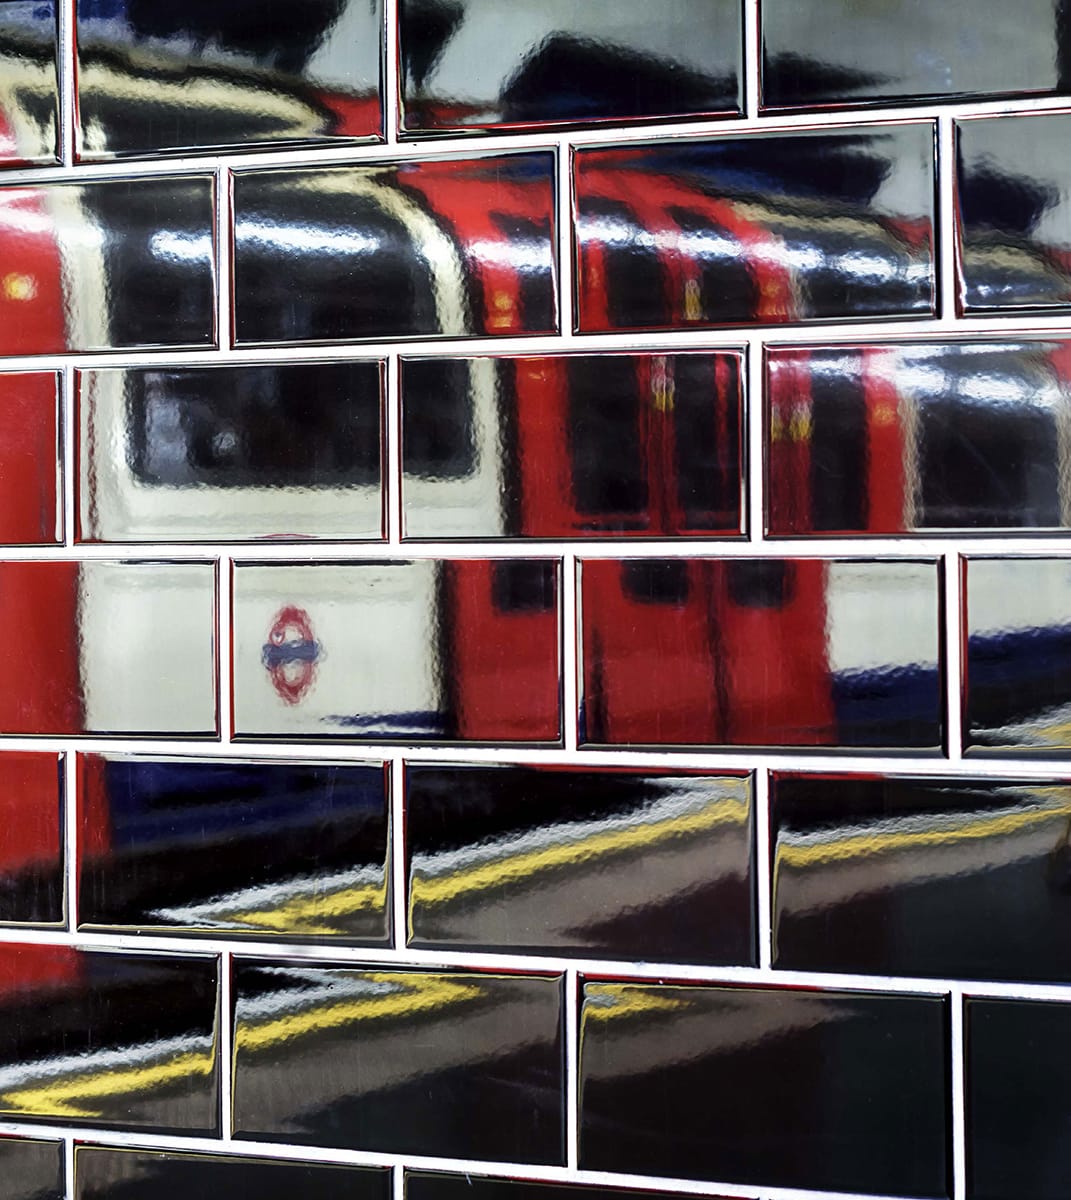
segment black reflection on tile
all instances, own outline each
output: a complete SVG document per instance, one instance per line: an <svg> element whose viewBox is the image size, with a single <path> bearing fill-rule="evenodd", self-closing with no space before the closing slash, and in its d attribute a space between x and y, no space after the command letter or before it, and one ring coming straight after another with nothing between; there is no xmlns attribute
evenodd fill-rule
<svg viewBox="0 0 1071 1200"><path fill-rule="evenodd" d="M655 7L642 0L590 0L582 6L567 0L402 0L399 13L404 129L410 132L530 127L659 118L672 119L739 113L741 106L742 9L737 0L679 0Z"/></svg>
<svg viewBox="0 0 1071 1200"><path fill-rule="evenodd" d="M581 663L583 675L582 742L607 745L763 745L939 748L943 721L937 566L929 561L782 559L586 559L581 565Z"/></svg>
<svg viewBox="0 0 1071 1200"><path fill-rule="evenodd" d="M64 922L63 781L63 757L55 754L10 752L0 755L0 825L4 832L0 842L0 923L58 925Z"/></svg>
<svg viewBox="0 0 1071 1200"><path fill-rule="evenodd" d="M386 945L390 937L388 910L388 802L385 769L382 765L147 759L86 755L79 759L79 919L81 928L109 927L353 941Z"/></svg>
<svg viewBox="0 0 1071 1200"><path fill-rule="evenodd" d="M465 972L379 970L235 960L234 1119L236 1136L309 1145L488 1160L563 1164L564 1144L562 978Z"/></svg>
<svg viewBox="0 0 1071 1200"><path fill-rule="evenodd" d="M1013 748L1061 753L1071 751L1071 558L971 558L964 561L966 639L964 741L968 750L993 752Z"/></svg>
<svg viewBox="0 0 1071 1200"><path fill-rule="evenodd" d="M749 781L743 777L612 770L406 765L406 812L409 945L527 953L573 953L614 959L751 965L755 963L752 904L751 801Z"/></svg>
<svg viewBox="0 0 1071 1200"><path fill-rule="evenodd" d="M582 537L611 533L641 536L740 534L742 525L742 354L736 350L706 354L636 355L566 355L512 358L409 359L402 362L403 517L406 537Z"/></svg>
<svg viewBox="0 0 1071 1200"><path fill-rule="evenodd" d="M1071 786L1062 781L967 780L775 773L771 784L774 962L779 968L950 978L1046 981L1071 981L1066 932L1071 915Z"/></svg>
<svg viewBox="0 0 1071 1200"><path fill-rule="evenodd" d="M4 247L4 279L0 294L0 353L15 355L146 347L200 347L214 345L214 183L212 175L180 176L0 187L0 242Z"/></svg>
<svg viewBox="0 0 1071 1200"><path fill-rule="evenodd" d="M398 164L242 172L235 177L235 330L237 343L311 342L382 337L512 335L556 332L553 155L541 152Z"/></svg>
<svg viewBox="0 0 1071 1200"><path fill-rule="evenodd" d="M930 122L808 131L579 150L575 156L578 260L577 287L579 330L652 329L931 315L934 310L934 127Z"/></svg>
<svg viewBox="0 0 1071 1200"><path fill-rule="evenodd" d="M296 1195L308 1200L390 1200L390 1173L387 1169L333 1165L295 1161L129 1149L77 1146L75 1152L76 1200L187 1200L191 1197L256 1197L260 1200L292 1200Z"/></svg>
<svg viewBox="0 0 1071 1200"><path fill-rule="evenodd" d="M0 1139L0 1200L64 1200L67 1194L65 1180L64 1147L62 1142L7 1137Z"/></svg>
<svg viewBox="0 0 1071 1200"><path fill-rule="evenodd" d="M996 0L974 0L967 6L948 3L925 4L912 0L885 0L877 5L851 0L764 0L762 7L762 104L768 108L821 107L1015 93L1064 93L1071 89L1071 45L1065 0L1024 0L1013 7Z"/></svg>
<svg viewBox="0 0 1071 1200"><path fill-rule="evenodd" d="M584 983L580 1059L580 1169L729 1181L740 1184L933 1197L947 1196L949 1179L947 1056L949 1051L947 1002L943 998L872 993L599 982Z"/></svg>
<svg viewBox="0 0 1071 1200"><path fill-rule="evenodd" d="M56 0L5 0L0 5L0 77L4 81L0 98L0 167L54 163L58 160L59 90L57 71L58 17Z"/></svg>
<svg viewBox="0 0 1071 1200"><path fill-rule="evenodd" d="M684 1194L663 1191L655 1192L632 1189L536 1182L522 1179L487 1177L470 1174L456 1174L405 1170L405 1200L656 1200L660 1197L670 1200L681 1200Z"/></svg>
<svg viewBox="0 0 1071 1200"><path fill-rule="evenodd" d="M222 4L206 0L77 0L77 67L80 157L84 160L161 151L176 152L376 138L381 132L380 70L382 13L380 0L229 0Z"/></svg>
<svg viewBox="0 0 1071 1200"><path fill-rule="evenodd" d="M959 246L959 293L964 309L975 312L1062 309L1071 305L1071 170L1066 163L1065 148L1071 135L1071 115L1051 115L963 121L957 123L957 207Z"/></svg>
<svg viewBox="0 0 1071 1200"><path fill-rule="evenodd" d="M80 447L79 538L88 541L182 541L296 537L373 538L382 537L382 365L376 361L335 363L265 364L204 368L140 368L79 371L78 382Z"/></svg>
<svg viewBox="0 0 1071 1200"><path fill-rule="evenodd" d="M1065 1051L1071 1032L1071 1005L1029 1000L967 998L965 1004L967 1155L967 1194L970 1200L1005 1200L1009 1197L1028 1197L1032 1200L1063 1200L1067 1193L1067 1181L1071 1166L1071 1061Z"/></svg>
<svg viewBox="0 0 1071 1200"><path fill-rule="evenodd" d="M1071 525L1071 504L1064 481L1070 469L1065 426L1071 418L1071 342L1034 340L1018 342L965 342L774 348L767 352L766 448L768 475L768 531L777 536L854 533L895 534L933 530L1056 529Z"/></svg>
<svg viewBox="0 0 1071 1200"><path fill-rule="evenodd" d="M84 951L70 946L0 944L0 1113L11 1119L134 1129L157 1133L215 1134L219 1124L217 1041L217 963L215 958Z"/></svg>

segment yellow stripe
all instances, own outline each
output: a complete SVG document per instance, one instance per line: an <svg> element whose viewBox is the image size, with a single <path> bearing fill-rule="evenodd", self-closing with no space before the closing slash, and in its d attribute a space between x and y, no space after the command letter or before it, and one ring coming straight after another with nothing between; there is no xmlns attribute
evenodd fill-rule
<svg viewBox="0 0 1071 1200"><path fill-rule="evenodd" d="M386 882L378 885L359 885L330 894L295 897L277 907L234 914L233 922L283 933L294 933L328 935L340 932L336 927L321 922L361 912L385 909L387 901Z"/></svg>
<svg viewBox="0 0 1071 1200"><path fill-rule="evenodd" d="M689 999L685 996L675 997L666 994L665 990L657 991L645 985L597 984L587 986L587 1002L596 996L609 997L611 1002L607 1005L585 1002L583 1010L583 1022L603 1022L622 1017L635 1016L655 1012L675 1012L689 1007Z"/></svg>

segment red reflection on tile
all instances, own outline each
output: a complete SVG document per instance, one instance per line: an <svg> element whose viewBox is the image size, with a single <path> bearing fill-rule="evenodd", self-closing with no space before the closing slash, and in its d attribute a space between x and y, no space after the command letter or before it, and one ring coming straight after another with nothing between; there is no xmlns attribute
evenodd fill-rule
<svg viewBox="0 0 1071 1200"><path fill-rule="evenodd" d="M57 377L54 373L0 374L0 542L11 544L39 544L57 542L57 460L58 456Z"/></svg>

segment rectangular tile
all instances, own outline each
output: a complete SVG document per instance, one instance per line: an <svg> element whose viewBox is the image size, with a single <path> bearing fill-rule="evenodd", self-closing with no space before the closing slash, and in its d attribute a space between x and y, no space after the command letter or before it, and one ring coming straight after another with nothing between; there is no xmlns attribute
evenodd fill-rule
<svg viewBox="0 0 1071 1200"><path fill-rule="evenodd" d="M414 162L238 172L234 180L235 227L234 244L235 336L238 344L307 343L384 338L512 335L556 332L554 158L548 151Z"/></svg>
<svg viewBox="0 0 1071 1200"><path fill-rule="evenodd" d="M430 560L300 564L240 564L235 568L233 612L234 731L238 737L261 738L519 742L557 742L560 738L560 562L544 559L500 560Z"/></svg>
<svg viewBox="0 0 1071 1200"><path fill-rule="evenodd" d="M402 359L403 530L408 538L566 538L592 536L740 535L743 523L743 353L731 350L708 353Z"/></svg>
<svg viewBox="0 0 1071 1200"><path fill-rule="evenodd" d="M1071 848L1066 837L1071 813L1071 787L1061 779L1026 781L857 775L797 774L776 772L771 781L772 871L774 963L779 968L966 979L1070 981L1071 967L1065 951L1067 894L1071 880Z"/></svg>
<svg viewBox="0 0 1071 1200"><path fill-rule="evenodd" d="M1066 487L1068 442L1065 430L1071 417L1071 341L1039 340L926 342L768 348L767 354L766 441L768 492L767 529L774 536L911 533L1057 530L1071 525L1071 491Z"/></svg>
<svg viewBox="0 0 1071 1200"><path fill-rule="evenodd" d="M8 1119L120 1128L154 1133L217 1134L219 1127L218 1007L217 960L208 956L147 955L79 950L67 945L0 945L0 1113Z"/></svg>
<svg viewBox="0 0 1071 1200"><path fill-rule="evenodd" d="M621 960L754 965L751 786L748 778L698 773L547 767L433 765L412 763L406 765L405 816L408 890L408 944L455 950L577 954Z"/></svg>
<svg viewBox="0 0 1071 1200"><path fill-rule="evenodd" d="M77 1145L75 1151L76 1200L189 1200L189 1196L224 1197L259 1197L263 1200L282 1200L298 1195L307 1200L390 1200L390 1173L387 1169L336 1165L230 1155L187 1154L179 1152Z"/></svg>
<svg viewBox="0 0 1071 1200"><path fill-rule="evenodd" d="M963 561L965 592L964 743L969 752L1004 751L1062 752L1071 749L1071 625L1068 615L1071 598L1071 558L968 558Z"/></svg>
<svg viewBox="0 0 1071 1200"><path fill-rule="evenodd" d="M259 0L230 0L224 5L174 0L122 0L121 4L76 0L79 157L84 161L163 152L181 153L378 139L382 129L381 74L382 0Z"/></svg>
<svg viewBox="0 0 1071 1200"><path fill-rule="evenodd" d="M58 50L58 16L56 0L6 0L0 7L0 118L0 168L55 163L58 157L59 89L57 70Z"/></svg>
<svg viewBox="0 0 1071 1200"><path fill-rule="evenodd" d="M165 759L94 755L78 756L79 928L112 929L341 941L384 946L391 940L388 906L388 782L384 765L182 758Z"/></svg>
<svg viewBox="0 0 1071 1200"><path fill-rule="evenodd" d="M62 503L60 499L60 447L59 378L56 372L23 372L19 373L0 373L0 543L16 545L57 544L62 538Z"/></svg>
<svg viewBox="0 0 1071 1200"><path fill-rule="evenodd" d="M79 410L79 538L86 541L138 542L221 541L272 538L380 539L383 535L383 382L381 361L81 370L77 374Z"/></svg>
<svg viewBox="0 0 1071 1200"><path fill-rule="evenodd" d="M949 1048L947 1001L943 997L857 992L604 982L584 982L580 1037L580 1169L724 1181L742 1185L937 1197L949 1195L947 1055Z"/></svg>
<svg viewBox="0 0 1071 1200"><path fill-rule="evenodd" d="M1067 92L1064 15L1061 0L1025 0L1011 8L997 0L974 0L969 4L920 4L913 0L885 0L877 6L854 0L762 0L762 104L767 108L809 108L978 97L1016 93Z"/></svg>
<svg viewBox="0 0 1071 1200"><path fill-rule="evenodd" d="M663 329L929 316L935 312L934 219L934 125L921 122L724 137L577 150L575 156L578 328L586 333L625 329Z"/></svg>
<svg viewBox="0 0 1071 1200"><path fill-rule="evenodd" d="M63 1142L11 1137L3 1137L0 1141L0 1196L5 1200L65 1200L67 1195L65 1178L64 1147Z"/></svg>
<svg viewBox="0 0 1071 1200"><path fill-rule="evenodd" d="M1071 1163L1071 1144L1067 1136L1071 1074L1064 1048L1071 1033L1071 1006L1061 1003L969 997L965 1000L967 1196L972 1200L1001 1200L1008 1196L1028 1196L1033 1200L1058 1200L1066 1194L1066 1182Z"/></svg>
<svg viewBox="0 0 1071 1200"><path fill-rule="evenodd" d="M0 924L61 926L65 919L63 824L64 817L63 756L57 754L12 752L0 754L0 826L4 831L0 844Z"/></svg>
<svg viewBox="0 0 1071 1200"><path fill-rule="evenodd" d="M742 11L738 0L682 0L655 8L641 0L597 0L578 6L570 0L464 0L449 6L430 6L422 0L402 0L399 13L404 130L411 132L506 130L651 119L673 120L738 113L742 103Z"/></svg>
<svg viewBox="0 0 1071 1200"><path fill-rule="evenodd" d="M612 745L765 745L937 749L943 736L938 566L932 560L678 559L585 560L581 566L582 743Z"/></svg>
<svg viewBox="0 0 1071 1200"><path fill-rule="evenodd" d="M685 1193L557 1183L538 1182L533 1180L481 1176L470 1173L458 1174L405 1169L405 1200L656 1200L661 1197L671 1200L679 1200Z"/></svg>
<svg viewBox="0 0 1071 1200"><path fill-rule="evenodd" d="M352 1149L488 1160L564 1164L564 1123L562 1015L562 978L452 971L380 970L237 959L235 964L234 1115L236 1136Z"/></svg>
<svg viewBox="0 0 1071 1200"><path fill-rule="evenodd" d="M0 355L54 354L63 352L162 347L205 347L214 345L214 184L212 175L170 176L0 187L0 251L5 273L0 291Z"/></svg>
<svg viewBox="0 0 1071 1200"><path fill-rule="evenodd" d="M966 311L1010 315L1018 311L1053 311L1071 307L1071 172L1063 155L1071 130L1071 113L956 122L957 170L956 184L959 286L959 300Z"/></svg>
<svg viewBox="0 0 1071 1200"><path fill-rule="evenodd" d="M14 633L0 648L0 673L10 683L0 691L0 733L60 735L99 734L198 736L216 734L215 567L209 563L54 561L0 562L0 624Z"/></svg>

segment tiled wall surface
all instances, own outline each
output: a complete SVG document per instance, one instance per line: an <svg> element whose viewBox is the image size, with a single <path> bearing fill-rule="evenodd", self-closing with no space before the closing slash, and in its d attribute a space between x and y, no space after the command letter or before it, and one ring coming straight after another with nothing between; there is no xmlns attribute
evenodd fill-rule
<svg viewBox="0 0 1071 1200"><path fill-rule="evenodd" d="M781 1200L831 1194L988 1200L1065 1200L1071 1192L1071 163L1071 7L1066 0L585 0L0 0L0 1196L5 1200L155 1200L202 1195L355 1200L617 1200L680 1193Z"/></svg>

